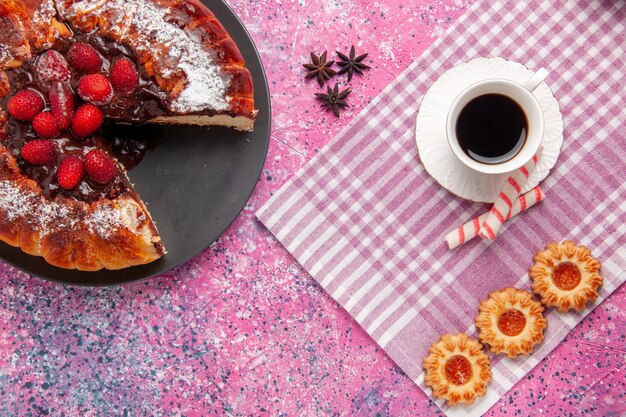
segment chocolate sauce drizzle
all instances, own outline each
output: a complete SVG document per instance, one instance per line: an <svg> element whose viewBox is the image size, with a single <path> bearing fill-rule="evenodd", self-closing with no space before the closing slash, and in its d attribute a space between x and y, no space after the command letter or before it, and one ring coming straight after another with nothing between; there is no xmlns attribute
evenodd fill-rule
<svg viewBox="0 0 626 417"><path fill-rule="evenodd" d="M22 172L40 185L46 198L53 199L59 192L84 201L94 201L103 197L114 198L132 188L124 174L120 173L111 183L104 185L95 183L85 176L79 185L71 190L64 190L57 185L56 176L58 163L66 156L79 156L83 158L92 149L102 149L113 155L125 170L129 171L138 165L146 153L157 146L158 140L146 136L139 131L140 126L132 126L116 125L116 123L139 125L149 120L166 114L167 95L157 85L148 78L142 67L138 66L140 79L139 86L132 95L123 97L115 94L110 103L100 107L105 115L105 125L92 136L85 138L77 138L68 130L53 140L57 145L57 160L48 166L35 166L28 163L21 157L21 148L27 141L38 138L30 123L23 123L11 118L8 123L8 135L2 143L16 159ZM117 57L125 56L136 62L131 51L127 48L110 39L90 34L77 33L71 38L57 42L53 49L65 56L73 42L84 42L93 46L104 57L101 72L108 75L109 68ZM18 92L27 89L37 90L45 99L48 105L48 88L37 80L34 62L26 62L23 66L7 71L12 91L5 97L0 98L0 106L6 109L8 100ZM70 84L75 92L79 80L83 74L73 69ZM77 108L81 103L80 98L76 95Z"/></svg>

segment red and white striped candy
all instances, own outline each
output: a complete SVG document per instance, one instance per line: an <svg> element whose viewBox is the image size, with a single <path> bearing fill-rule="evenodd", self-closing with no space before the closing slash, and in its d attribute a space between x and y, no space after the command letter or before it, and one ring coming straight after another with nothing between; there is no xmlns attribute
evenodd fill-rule
<svg viewBox="0 0 626 417"><path fill-rule="evenodd" d="M483 222L482 222L479 234L482 238L493 240L504 222L510 215L513 204L521 193L522 189L526 183L530 174L535 167L541 150L526 164L511 174L505 183L502 190L492 208Z"/></svg>
<svg viewBox="0 0 626 417"><path fill-rule="evenodd" d="M470 240L479 235L481 225L485 220L489 213L485 213L479 217L478 217L458 228L447 234L445 238L450 250ZM532 190L525 194L521 195L515 200L505 221L523 211L524 211L543 200L545 196L542 190L537 186Z"/></svg>

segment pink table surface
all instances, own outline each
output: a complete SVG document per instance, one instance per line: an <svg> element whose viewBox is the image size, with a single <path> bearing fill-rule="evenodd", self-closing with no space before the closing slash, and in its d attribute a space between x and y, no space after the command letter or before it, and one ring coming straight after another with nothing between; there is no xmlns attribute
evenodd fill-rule
<svg viewBox="0 0 626 417"><path fill-rule="evenodd" d="M292 174L326 144L358 112L467 9L469 0L421 0L409 2L354 0L279 0L229 1L251 33L265 62L272 98L274 127L268 158L256 191L239 218L217 243L188 263L152 280L113 288L91 289L62 286L33 277L0 263L0 415L109 416L167 415L203 416L214 415L243 416L440 416L438 408L391 362L362 329L309 277L274 238L255 220L254 213ZM618 416L626 414L626 287L622 286L571 333L566 340L505 396L487 415ZM374 68L363 77L353 78L349 109L338 120L320 109L312 94L320 90L315 82L304 82L302 64L310 51L347 50L354 43L358 52L370 52L368 63Z"/></svg>

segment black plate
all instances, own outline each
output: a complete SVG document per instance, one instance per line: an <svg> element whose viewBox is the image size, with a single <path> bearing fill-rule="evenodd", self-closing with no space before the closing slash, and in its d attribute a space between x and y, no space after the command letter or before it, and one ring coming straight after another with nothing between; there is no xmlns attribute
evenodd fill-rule
<svg viewBox="0 0 626 417"><path fill-rule="evenodd" d="M129 175L153 217L168 251L167 255L151 264L114 271L84 272L57 268L46 263L42 258L30 256L17 249L0 242L0 257L9 263L33 275L63 283L92 286L113 285L148 278L167 271L187 261L205 249L223 233L242 210L255 187L264 163L269 143L271 114L268 88L262 63L254 44L244 27L230 8L223 1L203 0L226 28L238 46L252 75L255 89L255 106L260 110L253 132L244 133L222 128L141 126L133 128L136 134L155 138L159 143Z"/></svg>

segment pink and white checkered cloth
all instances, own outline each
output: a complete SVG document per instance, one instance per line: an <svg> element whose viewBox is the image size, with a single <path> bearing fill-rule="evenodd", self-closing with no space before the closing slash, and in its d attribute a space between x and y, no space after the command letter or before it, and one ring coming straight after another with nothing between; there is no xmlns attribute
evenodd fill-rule
<svg viewBox="0 0 626 417"><path fill-rule="evenodd" d="M590 247L601 261L605 282L598 301L581 313L561 314L550 308L547 312L549 323L544 342L531 356L514 360L492 356L493 380L486 395L471 407L443 408L448 416L473 416L480 415L546 356L587 313L626 280L626 113L623 108L626 101L626 8L623 1L607 0L556 1L552 0L512 1L486 0L477 2L453 27L363 110L333 141L288 181L256 215L307 270L325 288L420 387L424 388L422 364L429 345L445 332L476 334L473 324L479 302L491 291L509 286L529 289L528 270L535 252L549 242L572 239ZM565 141L559 161L542 186L547 198L539 205L507 222L501 235L494 242L476 240L450 252L443 239L447 231L483 213L487 206L460 200L436 184L423 169L415 148L414 125L419 103L426 90L444 71L463 61L482 56L500 56L550 71L548 82L559 101L565 124Z"/></svg>

